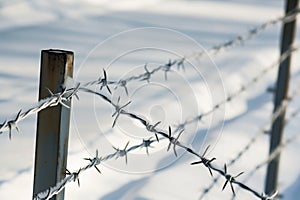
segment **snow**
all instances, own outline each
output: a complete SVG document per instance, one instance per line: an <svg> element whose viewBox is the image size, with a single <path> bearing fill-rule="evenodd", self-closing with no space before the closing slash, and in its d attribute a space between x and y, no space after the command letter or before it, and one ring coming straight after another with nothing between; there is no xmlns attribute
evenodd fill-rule
<svg viewBox="0 0 300 200"><path fill-rule="evenodd" d="M179 0L101 1L89 0L23 1L0 1L0 65L0 82L2 89L0 96L0 122L13 118L19 110L29 108L37 103L40 59L40 50L51 48L67 49L75 52L75 81L86 81L95 80L102 76L102 68L106 68L109 79L115 80L144 72L144 65L151 69L160 64L165 64L168 60L191 54L228 40L268 20L281 16L284 9L283 1L263 1L221 0L205 1ZM206 55L200 60L190 59L185 71L175 70L169 73L167 82L162 71L151 77L151 82L134 82L128 84L129 96L125 94L124 88L114 90L112 98L115 102L120 95L122 105L131 100L128 110L141 115L153 123L162 121L159 127L165 129L170 125L181 123L199 113L207 111L215 104L234 93L275 60L279 54L280 25L276 25L254 38L225 52L210 57ZM90 170L80 176L81 188L75 182L67 185L65 199L102 199L198 199L205 188L210 185L212 179L207 169L201 166L189 166L197 159L191 155L178 150L180 155L177 159L172 152L166 152L167 142L162 140L159 145L154 144L148 157L143 149L129 154L127 166L124 158L109 161L99 167L103 175L98 175L97 170ZM182 137L183 142L201 153L210 144L209 157L217 157L215 164L221 167L238 153L263 124L267 122L273 110L272 94L265 92L267 87L275 85L277 70L273 70L260 81L231 102L198 123L187 126ZM141 140L152 136L139 124L121 115L115 128L111 129L113 108L98 98L88 94L80 93L80 101L73 100L71 128L69 146L68 168L71 172L88 163L81 158L93 156L97 148L101 156L114 152L113 146L123 148L129 140L131 145L139 144ZM1 164L0 173L0 199L28 199L32 198L36 123L36 116L33 115L19 123L20 134L14 129L11 142L6 132L0 135ZM299 180L300 162L297 158L300 144L296 141L284 150L280 169L279 191L284 200L293 200L299 197ZM268 135L263 135L244 157L228 169L234 175L244 170L245 174L268 156ZM204 198L210 200L231 199L231 192L229 187L222 192L223 178ZM264 188L265 168L261 168L247 184L261 193ZM298 59L293 58L291 92L298 87L299 75ZM297 133L299 125L297 116L285 129L286 138ZM248 192L240 190L236 199L250 200L256 198ZM289 107L287 114L299 107L297 97ZM296 41L300 40L298 31ZM243 175L237 179L243 181Z"/></svg>

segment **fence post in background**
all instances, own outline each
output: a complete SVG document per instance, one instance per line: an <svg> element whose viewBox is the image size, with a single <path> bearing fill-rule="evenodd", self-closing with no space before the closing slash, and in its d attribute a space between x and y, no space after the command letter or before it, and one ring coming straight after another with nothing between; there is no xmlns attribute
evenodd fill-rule
<svg viewBox="0 0 300 200"><path fill-rule="evenodd" d="M33 195L34 195L54 185L65 177L68 148L70 114L70 109L67 108L59 104L57 106L48 108L38 113L37 125L35 157L35 165L34 180ZM61 50L42 50L41 55L41 61L39 95L39 100L50 96L49 91L45 88L49 88L54 93L59 92L63 89L61 87L65 82L68 76L73 78L73 64L74 56L73 52ZM58 195L54 196L51 200L64 200L64 191L61 191ZM71 106L70 102L66 105Z"/></svg>
<svg viewBox="0 0 300 200"><path fill-rule="evenodd" d="M290 69L291 55L280 64L278 72L277 82L274 103L274 112L280 107L283 101L288 98L288 94L290 73ZM266 194L270 195L277 190L278 177L280 154L279 154L270 162L267 169L267 173L265 189ZM285 120L285 109L278 118L274 122L272 125L271 132L270 148L269 153L271 154L280 144L282 140L284 126ZM296 28L296 19L288 23L284 23L281 35L281 55L289 49L293 44L295 36ZM286 0L286 8L285 12L286 14L298 8L299 0Z"/></svg>

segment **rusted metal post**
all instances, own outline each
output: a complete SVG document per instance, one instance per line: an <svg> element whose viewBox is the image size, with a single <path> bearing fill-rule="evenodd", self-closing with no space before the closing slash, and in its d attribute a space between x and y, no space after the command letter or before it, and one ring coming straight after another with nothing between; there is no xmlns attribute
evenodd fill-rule
<svg viewBox="0 0 300 200"><path fill-rule="evenodd" d="M58 106L48 108L38 113L36 142L35 159L34 186L33 191L34 195L52 186L65 177L68 148L70 114L70 109L67 108L61 105L56 105ZM45 88L49 88L54 93L62 91L62 86L65 82L68 76L73 77L73 64L74 56L73 52L61 50L51 50L42 50L41 55L41 61L39 95L39 100L50 96L49 91ZM64 200L64 191L61 191L58 195L54 196L51 200ZM67 105L71 107L70 101Z"/></svg>
<svg viewBox="0 0 300 200"><path fill-rule="evenodd" d="M274 108L274 113L282 104L282 102L288 98L288 93L290 73L290 64L292 56L288 56L287 59L282 62L279 67L277 82L275 97ZM278 177L280 154L269 163L267 171L266 183L265 188L265 193L270 195L277 190ZM280 144L282 140L284 126L285 116L285 109L278 118L274 122L272 125L271 134L270 149L269 153L271 154ZM290 49L293 44L295 36L296 28L296 19L290 22L284 23L282 31L281 46L281 56L285 52ZM286 14L298 8L299 0L286 0L286 8L285 12Z"/></svg>

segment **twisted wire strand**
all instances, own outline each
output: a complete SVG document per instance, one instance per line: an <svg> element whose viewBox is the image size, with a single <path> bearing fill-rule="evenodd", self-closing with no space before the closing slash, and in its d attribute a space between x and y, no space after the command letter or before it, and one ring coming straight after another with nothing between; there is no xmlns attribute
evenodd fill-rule
<svg viewBox="0 0 300 200"><path fill-rule="evenodd" d="M265 134L266 133L266 129L272 124L273 124L276 119L284 112L290 103L294 101L294 100L300 93L300 87L293 91L290 97L286 100L282 101L282 103L271 116L269 119L249 141L236 155L235 157L228 162L228 166L231 166L241 159L245 153L249 151L259 138L261 136ZM210 185L204 189L200 197L198 198L201 200L212 190L220 178L222 176L219 176L215 177ZM293 112L292 113L290 117L291 119L296 117L300 112L300 107ZM286 125L289 122L287 121Z"/></svg>
<svg viewBox="0 0 300 200"><path fill-rule="evenodd" d="M268 164L281 153L284 149L286 147L290 144L291 144L299 140L300 139L300 135L299 133L295 135L294 135L282 142L281 143L268 157L254 167L247 175L244 179L244 181L245 183L249 181L252 176L260 169L266 165ZM286 126L297 117L300 113L300 105L299 107L293 110L285 122L285 126ZM232 200L236 198L232 196ZM238 189L237 192L239 191Z"/></svg>
<svg viewBox="0 0 300 200"><path fill-rule="evenodd" d="M244 183L248 182L253 175L260 169L268 164L282 152L288 145L293 143L299 140L300 136L299 132L298 134L293 136L289 138L274 149L274 151L264 160L253 168L247 175L244 179L243 181ZM232 196L232 200L235 199L235 196ZM237 189L237 194L239 191L239 189Z"/></svg>
<svg viewBox="0 0 300 200"><path fill-rule="evenodd" d="M235 157L228 162L228 166L232 166L235 163L240 159L242 158L245 153L249 151L259 138L259 137L265 133L265 129L268 125L273 123L278 117L282 112L287 105L288 104L282 104L271 117L269 121L263 126L258 130L260 131L256 133L242 149ZM218 181L221 177L222 176L218 176L213 179L211 184L203 190L203 191L200 197L198 198L201 200L212 190Z"/></svg>
<svg viewBox="0 0 300 200"><path fill-rule="evenodd" d="M138 75L134 75L130 77L116 81L108 81L105 70L104 72L104 76L95 81L87 82L86 86L97 84L103 84L100 88L106 87L111 94L111 90L109 89L109 85L115 85L115 89L119 87L123 87L128 95L127 83L133 81L146 81L149 83L151 79L151 76L160 71L163 71L165 74L165 78L167 81L167 75L176 65L179 71L179 69L185 70L185 61L188 59L194 58L198 59L202 57L206 53L211 55L215 55L221 52L229 49L241 44L245 41L251 39L255 36L267 29L281 22L287 23L295 20L300 10L298 9L294 9L284 16L279 17L266 22L260 25L249 30L245 33L236 37L233 39L223 43L215 45L206 51L196 52L182 57L177 59L170 59L167 63L160 65L150 71L147 67L147 64L144 65L145 72Z"/></svg>
<svg viewBox="0 0 300 200"><path fill-rule="evenodd" d="M78 181L78 185L80 185L79 182L79 176L86 171L92 168L94 168L100 173L101 173L99 169L96 167L101 163L107 161L114 158L117 159L121 157L127 156L128 153L137 149L144 148L142 147L146 148L147 153L149 151L147 150L155 140L148 139L146 140L144 139L142 143L138 145L131 146L130 148L126 149L119 149L117 148L115 152L110 154L103 157L99 157L98 155L98 151L96 151L96 153L95 157L91 158L86 158L84 159L90 161L88 164L71 173L69 172L67 173L65 178L60 181L54 186L47 189L35 195L33 199L36 200L45 200L49 199L55 195L57 195L61 190L65 188L68 183Z"/></svg>
<svg viewBox="0 0 300 200"><path fill-rule="evenodd" d="M264 69L250 80L247 84L241 86L239 90L238 90L234 93L230 95L225 99L216 104L209 110L201 114L196 116L189 120L186 120L185 122L178 125L176 131L183 128L187 125L193 123L197 121L202 120L202 118L211 114L217 110L222 106L230 102L241 95L244 92L248 90L255 84L263 78L269 72L276 67L286 59L294 52L298 51L300 47L296 46L298 47L292 47L284 53L274 62L269 66Z"/></svg>
<svg viewBox="0 0 300 200"><path fill-rule="evenodd" d="M1 134L6 131L9 131L9 137L11 140L12 130L14 127L19 133L19 130L17 124L29 116L40 112L41 111L47 108L56 106L60 104L64 106L69 107L63 102L67 102L77 93L73 92L76 91L76 88L71 90L74 90L70 93L66 90L63 91L59 93L53 94L52 93L50 97L40 100L37 105L23 112L21 110L17 113L15 118L8 121L7 120L3 122L0 126L0 134Z"/></svg>
<svg viewBox="0 0 300 200"><path fill-rule="evenodd" d="M207 50L207 53L211 55L215 55L221 52L241 44L245 41L251 39L255 36L267 29L281 22L286 23L290 22L296 19L297 16L300 10L298 8L291 11L284 16L279 17L266 22L258 26L251 29L245 33L241 35L240 35L235 38L224 43L218 44ZM201 52L199 53L195 53L190 56L196 56L200 57L206 52Z"/></svg>

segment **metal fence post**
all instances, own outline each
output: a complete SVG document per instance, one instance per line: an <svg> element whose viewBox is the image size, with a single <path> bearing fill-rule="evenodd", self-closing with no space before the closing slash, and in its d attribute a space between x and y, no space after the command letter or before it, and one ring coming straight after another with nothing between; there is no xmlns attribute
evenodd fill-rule
<svg viewBox="0 0 300 200"><path fill-rule="evenodd" d="M71 110L61 105L48 108L38 113L36 142L35 159L34 186L33 189L33 194L36 194L52 186L65 177L67 159L69 131L70 111ZM41 61L39 95L39 100L50 96L49 91L45 88L49 88L53 92L60 92L62 84L64 84L68 76L73 77L73 64L74 56L73 52L61 50L51 50L42 50L41 55ZM64 191L50 199L55 200L64 200ZM71 102L66 104L71 106Z"/></svg>
<svg viewBox="0 0 300 200"><path fill-rule="evenodd" d="M279 66L274 105L275 103L274 109L274 113L281 105L283 100L288 99L288 93L290 72L290 68L291 56L288 56ZM265 189L265 193L270 195L277 190L278 177L280 154L279 154L270 162L268 166L267 173ZM269 151L270 154L279 146L282 140L284 126L285 116L285 109L278 118L274 122L272 125L271 132L270 150ZM282 30L281 43L281 55L289 49L293 44L295 36L296 26L296 19L292 21L285 23ZM299 0L286 0L286 8L285 12L286 14L298 8Z"/></svg>

